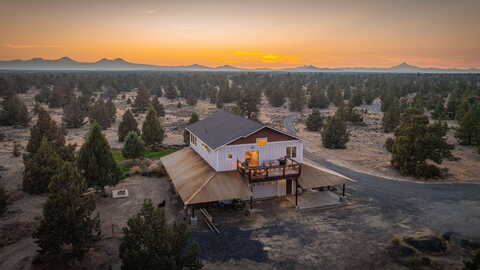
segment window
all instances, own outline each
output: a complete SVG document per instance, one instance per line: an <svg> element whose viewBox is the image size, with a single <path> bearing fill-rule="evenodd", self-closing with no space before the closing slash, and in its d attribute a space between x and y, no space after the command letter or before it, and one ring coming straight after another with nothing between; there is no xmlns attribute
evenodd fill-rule
<svg viewBox="0 0 480 270"><path fill-rule="evenodd" d="M267 143L267 138L257 138L256 141L257 146L265 146Z"/></svg>
<svg viewBox="0 0 480 270"><path fill-rule="evenodd" d="M227 154L227 157L228 159L232 159L233 158L233 154L229 153L231 154Z"/></svg>
<svg viewBox="0 0 480 270"><path fill-rule="evenodd" d="M286 149L286 156L289 158L296 158L297 154L296 156L296 146L288 146Z"/></svg>
<svg viewBox="0 0 480 270"><path fill-rule="evenodd" d="M197 139L194 135L190 133L191 144L196 145L197 145Z"/></svg>

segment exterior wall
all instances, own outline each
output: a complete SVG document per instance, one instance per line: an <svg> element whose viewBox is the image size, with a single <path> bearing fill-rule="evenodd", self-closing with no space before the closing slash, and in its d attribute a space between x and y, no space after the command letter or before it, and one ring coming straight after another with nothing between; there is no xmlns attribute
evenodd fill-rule
<svg viewBox="0 0 480 270"><path fill-rule="evenodd" d="M192 139L190 139L190 147L202 157L211 167L217 171L218 171L218 160L217 156L218 152L216 151L211 150L210 152L205 149L202 145L203 142L197 137L191 133L190 134L191 138L192 136L196 137L196 139L197 143L195 144L192 143Z"/></svg>
<svg viewBox="0 0 480 270"><path fill-rule="evenodd" d="M277 181L264 183L253 184L253 199L257 199L268 198L285 196L286 194L286 180L279 180L281 181Z"/></svg>
<svg viewBox="0 0 480 270"><path fill-rule="evenodd" d="M244 152L254 150L259 150L259 156L260 164L264 161L275 160L286 156L286 146L297 146L297 156L293 159L301 163L303 162L303 142L299 140L294 141L268 142L266 146L257 146L255 143L251 144L231 145L227 145L223 147L218 150L218 164L217 171L227 171L236 170L236 163L237 159L244 162ZM226 158L228 154L233 154L231 159Z"/></svg>

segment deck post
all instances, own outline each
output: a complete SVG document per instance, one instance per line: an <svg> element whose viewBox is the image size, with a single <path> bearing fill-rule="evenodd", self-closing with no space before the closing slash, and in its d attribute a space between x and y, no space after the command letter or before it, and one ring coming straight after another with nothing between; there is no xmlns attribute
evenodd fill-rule
<svg viewBox="0 0 480 270"><path fill-rule="evenodd" d="M297 208L298 204L298 188L297 177L295 180L295 205Z"/></svg>
<svg viewBox="0 0 480 270"><path fill-rule="evenodd" d="M193 219L195 216L195 209L193 206L191 209L192 210L191 213Z"/></svg>
<svg viewBox="0 0 480 270"><path fill-rule="evenodd" d="M345 197L345 192L346 184L343 184L342 191L342 197Z"/></svg>

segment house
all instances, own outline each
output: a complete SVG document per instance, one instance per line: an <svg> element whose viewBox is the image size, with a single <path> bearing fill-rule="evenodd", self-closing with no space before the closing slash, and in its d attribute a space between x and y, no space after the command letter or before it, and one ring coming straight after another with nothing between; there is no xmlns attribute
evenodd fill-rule
<svg viewBox="0 0 480 270"><path fill-rule="evenodd" d="M186 206L198 205L211 202L235 199L250 201L251 208L254 200L276 197L294 197L296 205L298 201L298 190L340 185L344 188L346 183L351 182L349 178L315 164L303 157L304 145L303 140L296 136L288 133L225 111L219 111L204 119L188 126L184 129L189 133L190 142L188 147L162 158L161 160L177 191Z"/></svg>

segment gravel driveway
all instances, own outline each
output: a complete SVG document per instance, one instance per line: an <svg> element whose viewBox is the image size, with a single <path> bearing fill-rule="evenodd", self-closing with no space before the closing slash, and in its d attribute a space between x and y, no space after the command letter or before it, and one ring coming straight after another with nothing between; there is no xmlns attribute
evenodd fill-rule
<svg viewBox="0 0 480 270"><path fill-rule="evenodd" d="M416 223L441 233L451 231L473 239L480 239L480 184L427 184L411 182L400 180L392 180L359 172L330 163L323 158L321 153L312 153L305 149L304 156L324 166L347 176L357 181L357 184L353 186L357 195L369 200L382 211L383 216L395 219L406 214L412 215ZM299 115L297 112L284 118L284 125L290 133L296 134L294 122Z"/></svg>

